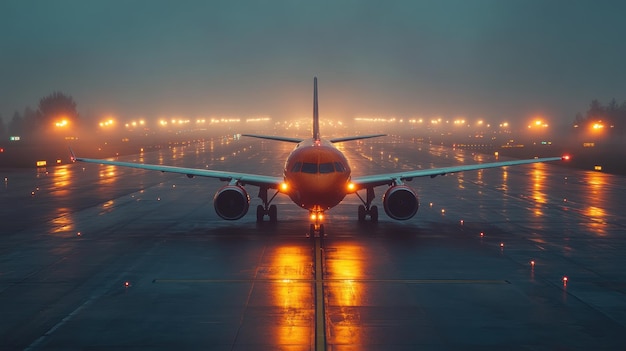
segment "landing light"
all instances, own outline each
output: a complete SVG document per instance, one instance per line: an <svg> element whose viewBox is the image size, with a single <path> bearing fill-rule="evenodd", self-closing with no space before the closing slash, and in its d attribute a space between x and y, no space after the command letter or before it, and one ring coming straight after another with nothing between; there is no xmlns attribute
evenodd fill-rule
<svg viewBox="0 0 626 351"><path fill-rule="evenodd" d="M321 213L312 213L310 217L312 221L318 220L322 220L323 218L323 214Z"/></svg>
<svg viewBox="0 0 626 351"><path fill-rule="evenodd" d="M347 190L350 192L352 192L356 190L356 188L355 184L350 182L347 186Z"/></svg>
<svg viewBox="0 0 626 351"><path fill-rule="evenodd" d="M280 184L280 191L285 192L289 189L289 187L287 183L284 182Z"/></svg>

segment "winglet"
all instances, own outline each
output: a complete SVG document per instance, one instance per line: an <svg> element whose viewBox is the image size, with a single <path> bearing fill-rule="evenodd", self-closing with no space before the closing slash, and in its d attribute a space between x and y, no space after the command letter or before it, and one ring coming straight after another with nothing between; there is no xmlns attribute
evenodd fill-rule
<svg viewBox="0 0 626 351"><path fill-rule="evenodd" d="M76 162L77 158L74 152L71 147L69 147L70 155L70 159L72 163Z"/></svg>
<svg viewBox="0 0 626 351"><path fill-rule="evenodd" d="M318 101L317 84L317 77L314 77L314 95L313 116L313 139L316 140L320 140L319 121Z"/></svg>

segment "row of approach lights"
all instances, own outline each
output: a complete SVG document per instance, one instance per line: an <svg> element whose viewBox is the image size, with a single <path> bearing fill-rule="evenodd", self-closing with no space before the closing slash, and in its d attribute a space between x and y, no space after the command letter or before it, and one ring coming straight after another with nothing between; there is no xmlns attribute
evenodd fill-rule
<svg viewBox="0 0 626 351"><path fill-rule="evenodd" d="M231 123L235 123L243 121L239 118L199 118L194 121L187 119L170 119L172 120L160 119L157 124L162 127L170 125L178 125L180 126L189 124L193 122L197 124L208 124ZM145 120L141 119L139 120L134 120L126 123L123 125L127 128L142 126L144 126L148 123ZM116 123L115 119L110 118L106 120L99 123L100 128L108 128L113 127ZM254 118L249 118L245 119L245 122L256 122L267 121L272 120L268 117L258 117Z"/></svg>

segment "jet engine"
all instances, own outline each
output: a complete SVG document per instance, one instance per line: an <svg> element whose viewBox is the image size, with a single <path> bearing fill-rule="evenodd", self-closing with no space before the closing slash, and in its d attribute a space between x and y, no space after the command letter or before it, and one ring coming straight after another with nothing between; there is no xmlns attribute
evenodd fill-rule
<svg viewBox="0 0 626 351"><path fill-rule="evenodd" d="M243 217L247 212L249 208L250 197L246 191L242 186L234 185L227 185L217 191L214 197L214 207L217 214L222 218L226 220L237 220Z"/></svg>
<svg viewBox="0 0 626 351"><path fill-rule="evenodd" d="M419 205L418 197L413 189L405 185L395 185L397 186L392 186L387 190L382 199L385 212L390 218L397 220L406 220L412 218L417 212Z"/></svg>

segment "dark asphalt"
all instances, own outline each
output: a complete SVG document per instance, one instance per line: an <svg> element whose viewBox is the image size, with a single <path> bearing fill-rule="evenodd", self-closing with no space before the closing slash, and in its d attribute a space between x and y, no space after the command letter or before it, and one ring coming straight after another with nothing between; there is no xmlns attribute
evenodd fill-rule
<svg viewBox="0 0 626 351"><path fill-rule="evenodd" d="M381 214L379 224L356 222L358 199L351 195L327 214L325 239L307 238L308 214L279 194L279 224L255 223L256 188L250 186L251 210L241 221L225 222L214 213L212 198L221 181L89 164L71 164L43 170L0 170L0 224L0 350L104 350L121 348L129 350L182 349L239 350L409 350L421 349L594 350L622 350L626 342L626 178L561 167L557 164L541 164L455 174L443 177L416 179L409 183L420 194L421 206L415 218L399 223ZM279 175L292 144L251 139L226 142L217 139L213 142L126 157L122 160ZM492 161L493 157L387 137L340 145L352 164L354 175ZM316 271L316 240L320 240L322 272ZM380 204L385 188L377 188L376 204Z"/></svg>

